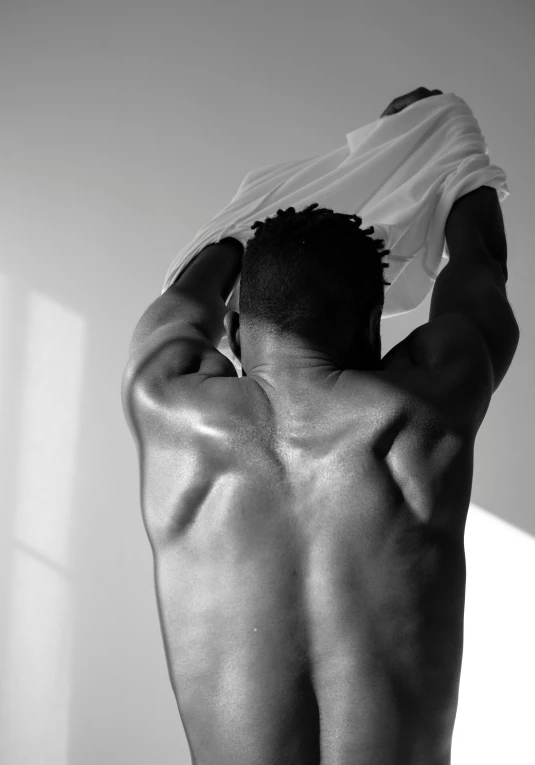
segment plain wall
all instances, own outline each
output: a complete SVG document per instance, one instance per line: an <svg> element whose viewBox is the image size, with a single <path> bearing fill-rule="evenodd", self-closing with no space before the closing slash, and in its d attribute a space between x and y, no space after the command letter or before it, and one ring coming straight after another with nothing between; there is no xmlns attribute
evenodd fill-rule
<svg viewBox="0 0 535 765"><path fill-rule="evenodd" d="M467 637L454 765L477 761L502 762L516 741L515 765L533 762L527 691L535 676L528 638L534 635L532 595L535 524L531 486L535 322L532 313L535 266L532 239L535 157L531 144L535 112L533 36L535 9L529 2L337 0L328 4L301 0L213 2L8 0L0 3L0 356L1 477L0 554L0 757L1 765L189 764L189 753L167 674L154 597L152 560L140 513L137 455L121 409L120 384L135 323L160 292L167 267L178 250L231 199L248 170L270 163L309 156L341 146L346 133L377 118L393 98L420 86L455 93L469 103L487 140L491 161L505 169L511 194L502 206L509 248L508 294L521 329L519 348L510 371L494 397L476 442L468 566ZM429 298L415 311L382 324L384 352L428 318ZM489 698L497 720L489 725Z"/></svg>

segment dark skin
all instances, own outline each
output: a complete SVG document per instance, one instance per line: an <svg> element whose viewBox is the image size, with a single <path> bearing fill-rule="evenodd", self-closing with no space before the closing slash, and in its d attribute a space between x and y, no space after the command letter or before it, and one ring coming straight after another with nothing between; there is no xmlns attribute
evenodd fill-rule
<svg viewBox="0 0 535 765"><path fill-rule="evenodd" d="M239 312L231 310L225 315L224 324L228 336L229 346L242 365L242 376L256 373L261 369L268 370L280 380L282 368L288 367L293 371L298 357L317 361L324 358L327 363L331 362L345 368L373 369L379 367L381 356L380 322L382 311L381 307L377 307L371 314L368 325L364 329L359 327L357 332L354 328L343 326L326 332L332 338L330 342L312 337L307 338L296 336L291 338L285 337L282 343L278 342L260 328L253 341L242 343L242 335Z"/></svg>
<svg viewBox="0 0 535 765"><path fill-rule="evenodd" d="M239 311L226 312L225 302L239 274L240 250L231 240L208 247L144 316L136 331L123 384L123 406L139 449L143 515L155 560L155 584L169 673L195 765L449 765L460 673L465 582L463 532L470 497L474 441L489 401L484 352L478 332L454 313L422 325L381 359L379 310L361 330L341 328L331 345L325 339L249 337L239 329ZM244 366L243 378L215 348L223 335L223 316L231 347ZM382 114L401 109L403 96ZM426 97L419 88L411 98Z"/></svg>

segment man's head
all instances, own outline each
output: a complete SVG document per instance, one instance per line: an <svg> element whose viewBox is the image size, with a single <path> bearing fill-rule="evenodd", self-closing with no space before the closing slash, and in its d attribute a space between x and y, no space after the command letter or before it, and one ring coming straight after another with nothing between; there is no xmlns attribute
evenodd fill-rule
<svg viewBox="0 0 535 765"><path fill-rule="evenodd" d="M276 216L254 223L255 235L247 244L243 255L239 301L240 312L229 311L224 320L231 349L240 360L245 374L258 365L266 367L271 360L275 365L283 359L286 368L291 367L293 361L300 366L309 354L312 359L324 358L347 368L376 368L381 358L380 333L380 319L384 301L384 270L389 265L381 261L390 251L382 249L385 241L372 239L373 227L364 230L360 228L362 221L358 216L342 214L313 204L297 214L293 207L278 211Z"/></svg>

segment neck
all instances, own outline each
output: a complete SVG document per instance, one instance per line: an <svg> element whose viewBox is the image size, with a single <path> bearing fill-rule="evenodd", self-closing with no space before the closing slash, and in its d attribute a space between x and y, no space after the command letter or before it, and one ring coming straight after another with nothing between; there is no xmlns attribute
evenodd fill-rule
<svg viewBox="0 0 535 765"><path fill-rule="evenodd" d="M378 351L368 344L364 344L345 353L341 352L330 352L318 349L297 349L286 346L278 348L273 346L261 349L256 348L253 354L242 354L242 376L257 377L270 381L274 385L291 384L298 381L309 382L316 382L323 379L328 379L334 374L339 373L347 369L360 370L372 370L381 368L381 357Z"/></svg>

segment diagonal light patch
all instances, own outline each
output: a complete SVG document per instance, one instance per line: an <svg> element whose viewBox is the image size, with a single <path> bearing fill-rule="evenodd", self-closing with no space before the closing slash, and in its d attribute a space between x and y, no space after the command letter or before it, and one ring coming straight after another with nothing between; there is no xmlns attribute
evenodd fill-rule
<svg viewBox="0 0 535 765"><path fill-rule="evenodd" d="M535 741L533 734L535 667L535 538L473 504L469 508L465 537L467 568L464 651L458 710L453 740L452 765L474 765L474 763L528 765L535 763Z"/></svg>

